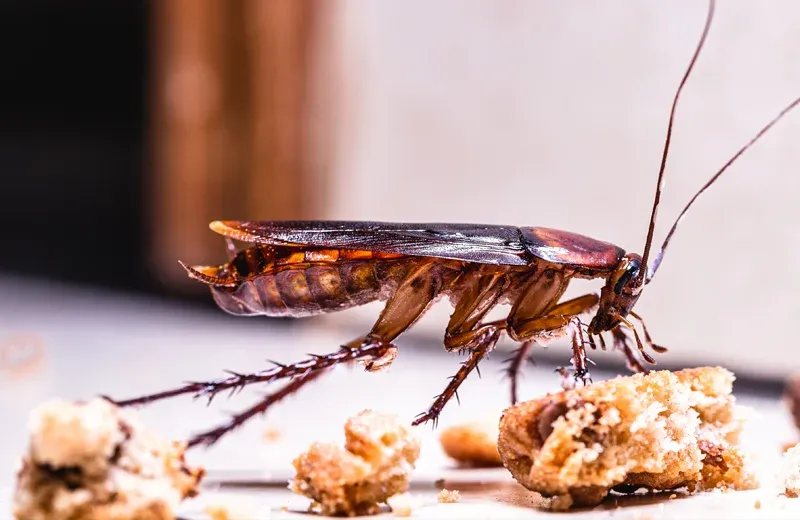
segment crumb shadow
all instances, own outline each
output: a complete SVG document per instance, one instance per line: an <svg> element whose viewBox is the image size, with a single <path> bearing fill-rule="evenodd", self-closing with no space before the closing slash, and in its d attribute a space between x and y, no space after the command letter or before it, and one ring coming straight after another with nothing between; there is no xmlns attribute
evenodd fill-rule
<svg viewBox="0 0 800 520"><path fill-rule="evenodd" d="M538 493L528 490L517 483L499 483L474 483L465 486L461 485L457 487L464 497L472 496L486 498L488 494L497 501L511 506L548 512L564 514L578 514L596 511L608 511L627 508L653 505L687 498L691 496L684 490L660 491L641 490L633 493L622 493L612 492L599 504L595 506L575 507L565 510L554 510L551 506L551 499L546 498Z"/></svg>
<svg viewBox="0 0 800 520"><path fill-rule="evenodd" d="M477 470L498 469L504 469L504 466L490 463L470 462L454 462L444 467L445 470L457 472L464 471L464 472Z"/></svg>

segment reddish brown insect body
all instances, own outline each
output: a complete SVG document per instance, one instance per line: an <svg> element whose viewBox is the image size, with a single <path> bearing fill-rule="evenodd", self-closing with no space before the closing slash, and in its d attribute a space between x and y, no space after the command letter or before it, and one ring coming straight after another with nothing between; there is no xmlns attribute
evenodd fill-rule
<svg viewBox="0 0 800 520"><path fill-rule="evenodd" d="M425 224L327 221L213 222L210 228L226 237L230 261L218 267L185 267L190 276L208 285L218 306L231 314L303 317L342 310L380 300L386 305L370 331L330 354L313 356L297 363L276 366L254 374L236 374L209 382L189 384L172 390L119 402L124 407L189 393L212 398L220 391L289 378L292 382L218 428L196 436L189 444L211 443L338 364L361 360L369 372L388 366L398 352L393 342L422 316L438 298L447 296L455 309L445 330L444 345L448 351L467 351L470 355L429 410L417 418L415 425L436 418L467 376L494 347L503 334L520 344L509 366L512 402L516 401L516 375L533 345L564 336L571 338L574 382L588 383L586 347L606 346L602 333L611 333L614 347L624 352L630 370L646 371L642 360L655 363L644 347L664 353L665 349L654 344L640 317L632 310L646 284L652 279L678 223L691 205L750 146L799 102L798 98L769 123L700 189L676 220L652 265L648 266L676 103L707 36L714 10L712 0L702 37L674 98L644 254L628 253L615 245L570 232L544 228L440 223ZM572 278L602 279L606 282L599 294L588 294L566 301L560 301ZM490 309L503 304L511 305L507 318L492 322L483 321ZM237 252L233 239L250 244ZM639 322L645 341L639 335L630 318ZM594 315L587 325L581 318L593 311Z"/></svg>

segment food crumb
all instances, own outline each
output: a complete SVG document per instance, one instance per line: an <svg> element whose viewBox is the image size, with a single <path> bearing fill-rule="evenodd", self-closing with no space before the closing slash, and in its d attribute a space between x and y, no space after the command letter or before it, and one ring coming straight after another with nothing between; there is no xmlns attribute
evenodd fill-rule
<svg viewBox="0 0 800 520"><path fill-rule="evenodd" d="M669 499L673 499L677 498L677 494L674 493L669 496Z"/></svg>
<svg viewBox="0 0 800 520"><path fill-rule="evenodd" d="M566 511L570 509L573 504L573 498L568 494L562 494L552 497L550 504L550 509L553 511Z"/></svg>
<svg viewBox="0 0 800 520"><path fill-rule="evenodd" d="M461 496L459 490L451 490L443 489L438 493L437 499L439 503L455 503L460 501Z"/></svg>
<svg viewBox="0 0 800 520"><path fill-rule="evenodd" d="M690 492L718 489L719 493L757 488L758 484L739 443L743 422L743 408L732 393L734 374L720 367L702 367L673 372L664 370L601 381L582 388L550 394L506 408L500 420L497 446L504 464L517 482L545 497L557 497L566 504L564 494L571 497L571 506L597 506L611 492L631 493L641 488L651 491L668 491L685 487Z"/></svg>
<svg viewBox="0 0 800 520"><path fill-rule="evenodd" d="M247 500L243 500L243 496L235 499L220 501L207 505L204 509L205 514L212 520L251 520L255 518L262 520L270 517L270 512L269 508L258 507L258 505Z"/></svg>
<svg viewBox="0 0 800 520"><path fill-rule="evenodd" d="M207 516L213 520L231 520L228 508L223 505L215 504L204 507L204 511Z"/></svg>
<svg viewBox="0 0 800 520"><path fill-rule="evenodd" d="M31 412L28 425L29 445L18 470L13 513L18 520L74 520L125 519L172 520L181 501L198 495L198 485L204 475L204 469L188 467L184 459L186 444L160 438L142 425L132 413L127 413L106 399L99 398L86 402L73 402L57 399L42 404Z"/></svg>
<svg viewBox="0 0 800 520"><path fill-rule="evenodd" d="M413 512L421 507L421 499L406 492L392 496L388 499L387 503L391 509L394 516L401 517L408 517L412 516Z"/></svg>
<svg viewBox="0 0 800 520"><path fill-rule="evenodd" d="M440 490L444 488L445 486L445 479L441 478L439 479L437 479L434 483L435 488Z"/></svg>
<svg viewBox="0 0 800 520"><path fill-rule="evenodd" d="M754 504L754 508L757 509L761 509L761 507L762 505L760 500L755 500Z"/></svg>
<svg viewBox="0 0 800 520"><path fill-rule="evenodd" d="M312 500L312 509L328 516L350 516L379 514L381 504L388 504L388 499L408 491L411 476L420 453L420 442L410 425L400 421L396 415L379 413L371 410L365 410L347 420L344 428L345 442L343 447L334 443L315 442L292 462L296 473L289 483L289 489Z"/></svg>
<svg viewBox="0 0 800 520"><path fill-rule="evenodd" d="M499 433L497 421L474 421L448 427L443 430L439 436L440 444L446 455L461 465L475 467L498 467L503 465L497 447L498 432Z"/></svg>
<svg viewBox="0 0 800 520"><path fill-rule="evenodd" d="M784 489L784 493L787 497L796 498L800 495L800 443L785 452L783 456L781 467L778 475L779 485Z"/></svg>
<svg viewBox="0 0 800 520"><path fill-rule="evenodd" d="M264 430L263 434L263 438L268 442L274 442L278 441L282 437L282 433L277 427L273 426L269 426Z"/></svg>

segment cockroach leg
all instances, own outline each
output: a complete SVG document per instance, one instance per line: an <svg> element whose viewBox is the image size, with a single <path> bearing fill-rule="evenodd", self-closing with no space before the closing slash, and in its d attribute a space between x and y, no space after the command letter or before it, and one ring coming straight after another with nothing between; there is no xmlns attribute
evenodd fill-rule
<svg viewBox="0 0 800 520"><path fill-rule="evenodd" d="M513 356L507 360L509 365L506 372L510 380L510 389L511 405L518 403L518 379L522 364L524 363L525 359L533 360L529 357L529 353L532 348L534 343L533 340L529 340L522 343L522 345L516 349Z"/></svg>
<svg viewBox="0 0 800 520"><path fill-rule="evenodd" d="M465 331L450 335L446 339L445 348L449 351L471 351L481 346L485 338L494 334L500 334L506 329L506 320L501 320L484 324L473 330Z"/></svg>
<svg viewBox="0 0 800 520"><path fill-rule="evenodd" d="M587 366L586 344L581 325L580 319L574 316L570 321L570 325L572 329L572 348L573 354L571 360L574 372L573 373L575 381L580 380L584 386L591 383L591 378Z"/></svg>
<svg viewBox="0 0 800 520"><path fill-rule="evenodd" d="M544 343L556 336L565 332L573 335L573 343L578 342L580 355L576 356L574 348L573 357L575 378L585 382L587 378L585 347L586 341L583 329L583 324L577 317L593 308L599 300L598 294L587 294L555 305L546 315L527 320L523 314L512 311L515 321L508 324L507 329L513 340L523 342L539 342ZM509 368L512 390L512 405L516 398L516 394L518 371L520 363L512 363ZM512 374L512 367L516 368Z"/></svg>
<svg viewBox="0 0 800 520"><path fill-rule="evenodd" d="M619 326L611 330L614 347L619 350L622 350L624 355L625 355L628 369L634 372L641 373L648 373L649 371L637 356L633 348L630 343L630 339Z"/></svg>
<svg viewBox="0 0 800 520"><path fill-rule="evenodd" d="M508 280L503 273L484 265L479 265L470 268L455 281L461 292L446 329L444 341L444 347L448 352L470 350L473 343L490 329L500 327L504 322L486 324L475 330L479 323L494 306L508 284Z"/></svg>
<svg viewBox="0 0 800 520"><path fill-rule="evenodd" d="M113 401L117 406L124 407L142 405L169 398L187 394L194 394L194 398L205 397L210 401L219 393L226 390L237 391L253 384L262 383L271 383L279 380L299 377L311 372L323 370L344 363L368 359L375 359L383 356L394 346L377 338L368 336L362 341L354 346L355 342L344 346L335 352L323 355L313 355L302 361L291 364L279 364L269 369L249 374L242 374L229 372L231 376L206 382L192 382L174 389L121 401Z"/></svg>
<svg viewBox="0 0 800 520"><path fill-rule="evenodd" d="M501 333L498 329L492 329L484 335L480 344L472 350L468 359L463 362L457 373L453 376L445 389L440 395L436 397L432 405L429 410L419 415L412 423L413 427L432 420L435 429L439 416L447 403L453 396L457 396L457 390L472 371L477 369L480 362L486 355L494 349L500 337Z"/></svg>
<svg viewBox="0 0 800 520"><path fill-rule="evenodd" d="M187 443L188 447L202 445L209 447L216 443L220 438L238 428L255 416L264 414L269 408L283 399L295 393L303 387L331 370L309 371L302 375L298 376L274 393L267 394L264 398L255 405L241 412L234 415L226 422L210 430L194 435Z"/></svg>
<svg viewBox="0 0 800 520"><path fill-rule="evenodd" d="M607 349L607 346L604 337L601 335L603 334L598 334L596 335L599 340L600 348L604 351L608 350Z"/></svg>
<svg viewBox="0 0 800 520"><path fill-rule="evenodd" d="M660 345L655 344L652 340L643 318L633 311L629 311L629 315L636 319L641 325L645 338L645 340L651 348L658 353L664 353L669 352L667 348Z"/></svg>
<svg viewBox="0 0 800 520"><path fill-rule="evenodd" d="M629 328L633 332L637 347L642 357L649 363L655 365L656 363L655 359L646 352L642 341L636 329L626 318L618 317L621 324Z"/></svg>
<svg viewBox="0 0 800 520"><path fill-rule="evenodd" d="M592 335L587 333L586 337L589 344L592 350L597 350L597 345Z"/></svg>

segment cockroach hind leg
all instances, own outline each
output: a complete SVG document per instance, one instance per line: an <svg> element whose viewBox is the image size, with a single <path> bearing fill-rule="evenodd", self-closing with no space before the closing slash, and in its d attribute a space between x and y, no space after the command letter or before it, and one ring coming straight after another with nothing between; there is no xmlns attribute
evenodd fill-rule
<svg viewBox="0 0 800 520"><path fill-rule="evenodd" d="M381 358L392 345L375 339L370 339L359 343L353 342L344 346L337 351L327 354L310 357L298 362L284 365L278 364L268 369L259 372L231 375L227 377L205 382L191 382L174 389L117 402L118 406L133 406L146 404L182 395L193 394L195 399L204 397L211 400L217 395L226 390L233 391L241 390L245 387L260 383L267 384L286 379L293 379L309 373L324 370L338 365L361 360Z"/></svg>
<svg viewBox="0 0 800 520"><path fill-rule="evenodd" d="M187 443L188 448L201 445L207 448L215 444L225 435L239 428L252 418L266 413L269 409L280 401L294 394L306 385L332 369L327 369L307 373L297 377L275 392L266 395L255 405L239 413L232 415L228 421L216 427L192 436Z"/></svg>

